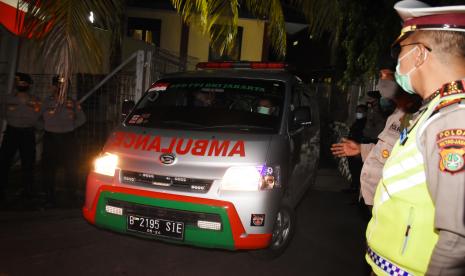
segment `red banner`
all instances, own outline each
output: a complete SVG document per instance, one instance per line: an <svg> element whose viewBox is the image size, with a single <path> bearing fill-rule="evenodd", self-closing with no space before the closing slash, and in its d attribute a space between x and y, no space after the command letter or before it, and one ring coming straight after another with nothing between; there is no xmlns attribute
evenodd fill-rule
<svg viewBox="0 0 465 276"><path fill-rule="evenodd" d="M21 34L21 28L22 24L17 24L21 22L16 22L18 0L0 0L0 23L7 29L11 32L17 35ZM24 11L20 11L20 15L24 15ZM20 16L21 19L24 16Z"/></svg>

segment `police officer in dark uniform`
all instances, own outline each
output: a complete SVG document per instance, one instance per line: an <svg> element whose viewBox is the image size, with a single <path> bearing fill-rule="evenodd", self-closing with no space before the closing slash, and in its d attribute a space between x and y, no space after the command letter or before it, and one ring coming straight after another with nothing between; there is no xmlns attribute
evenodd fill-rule
<svg viewBox="0 0 465 276"><path fill-rule="evenodd" d="M3 138L0 150L0 174L3 178L0 185L0 197L4 197L5 190L8 180L9 171L14 160L15 155L19 151L21 162L23 192L23 196L30 197L33 191L34 175L34 166L36 154L35 130L40 114L41 102L29 93L30 87L33 82L31 78L28 74L20 73L16 73L16 90L14 94L7 95L2 109L6 116L7 126Z"/></svg>
<svg viewBox="0 0 465 276"><path fill-rule="evenodd" d="M63 168L64 172L66 187L70 195L74 198L78 175L78 165L75 161L77 160L75 129L82 125L86 120L85 115L80 106L76 101L69 98L61 99L60 94L63 85L64 79L56 75L52 80L52 92L50 96L45 99L41 112L44 124L44 139L42 160L43 164L43 185L46 191L47 197L47 205L55 206L55 194L56 172L58 168Z"/></svg>

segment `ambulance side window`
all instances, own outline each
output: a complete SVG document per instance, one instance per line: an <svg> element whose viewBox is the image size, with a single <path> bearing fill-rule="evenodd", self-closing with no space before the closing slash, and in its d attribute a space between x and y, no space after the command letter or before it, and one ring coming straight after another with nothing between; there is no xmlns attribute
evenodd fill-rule
<svg viewBox="0 0 465 276"><path fill-rule="evenodd" d="M296 108L301 106L301 100L303 89L303 87L301 83L296 83L293 87L291 102L292 105L291 110L293 110L293 108Z"/></svg>
<svg viewBox="0 0 465 276"><path fill-rule="evenodd" d="M292 114L294 110L302 105L302 95L304 87L303 86L300 82L296 82L292 87L291 98L290 110L290 114L288 122L289 128L293 128L293 116Z"/></svg>

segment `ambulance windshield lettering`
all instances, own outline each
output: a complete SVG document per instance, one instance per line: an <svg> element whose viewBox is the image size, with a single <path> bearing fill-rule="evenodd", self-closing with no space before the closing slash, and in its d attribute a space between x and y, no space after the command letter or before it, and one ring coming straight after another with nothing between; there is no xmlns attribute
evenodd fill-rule
<svg viewBox="0 0 465 276"><path fill-rule="evenodd" d="M277 81L245 79L227 79L219 78L191 79L186 78L182 79L171 79L161 80L153 85L147 92L124 123L129 126L133 125L150 128L164 128L190 130L205 131L239 132L264 133L275 133L279 131L283 111L284 93L284 83ZM191 153L200 155L226 152L222 144L214 144L210 141L204 152L204 144L200 141L188 141L184 140L181 146L173 145L181 152L188 151L188 148L197 148ZM134 143L139 146L146 141L141 137L138 141L135 137ZM230 150L236 147L232 144L227 146ZM155 140L152 147L157 147Z"/></svg>

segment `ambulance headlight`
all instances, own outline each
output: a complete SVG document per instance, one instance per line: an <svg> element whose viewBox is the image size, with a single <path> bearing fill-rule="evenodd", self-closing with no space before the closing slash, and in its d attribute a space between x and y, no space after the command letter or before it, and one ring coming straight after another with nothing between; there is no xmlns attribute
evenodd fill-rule
<svg viewBox="0 0 465 276"><path fill-rule="evenodd" d="M259 166L243 166L239 167L230 167L223 176L221 190L249 191L268 190L270 189L277 188L281 187L280 180L280 172L279 167Z"/></svg>
<svg viewBox="0 0 465 276"><path fill-rule="evenodd" d="M115 171L118 165L118 156L114 154L109 153L105 153L100 156L94 161L94 172L104 175L110 176L114 177Z"/></svg>

